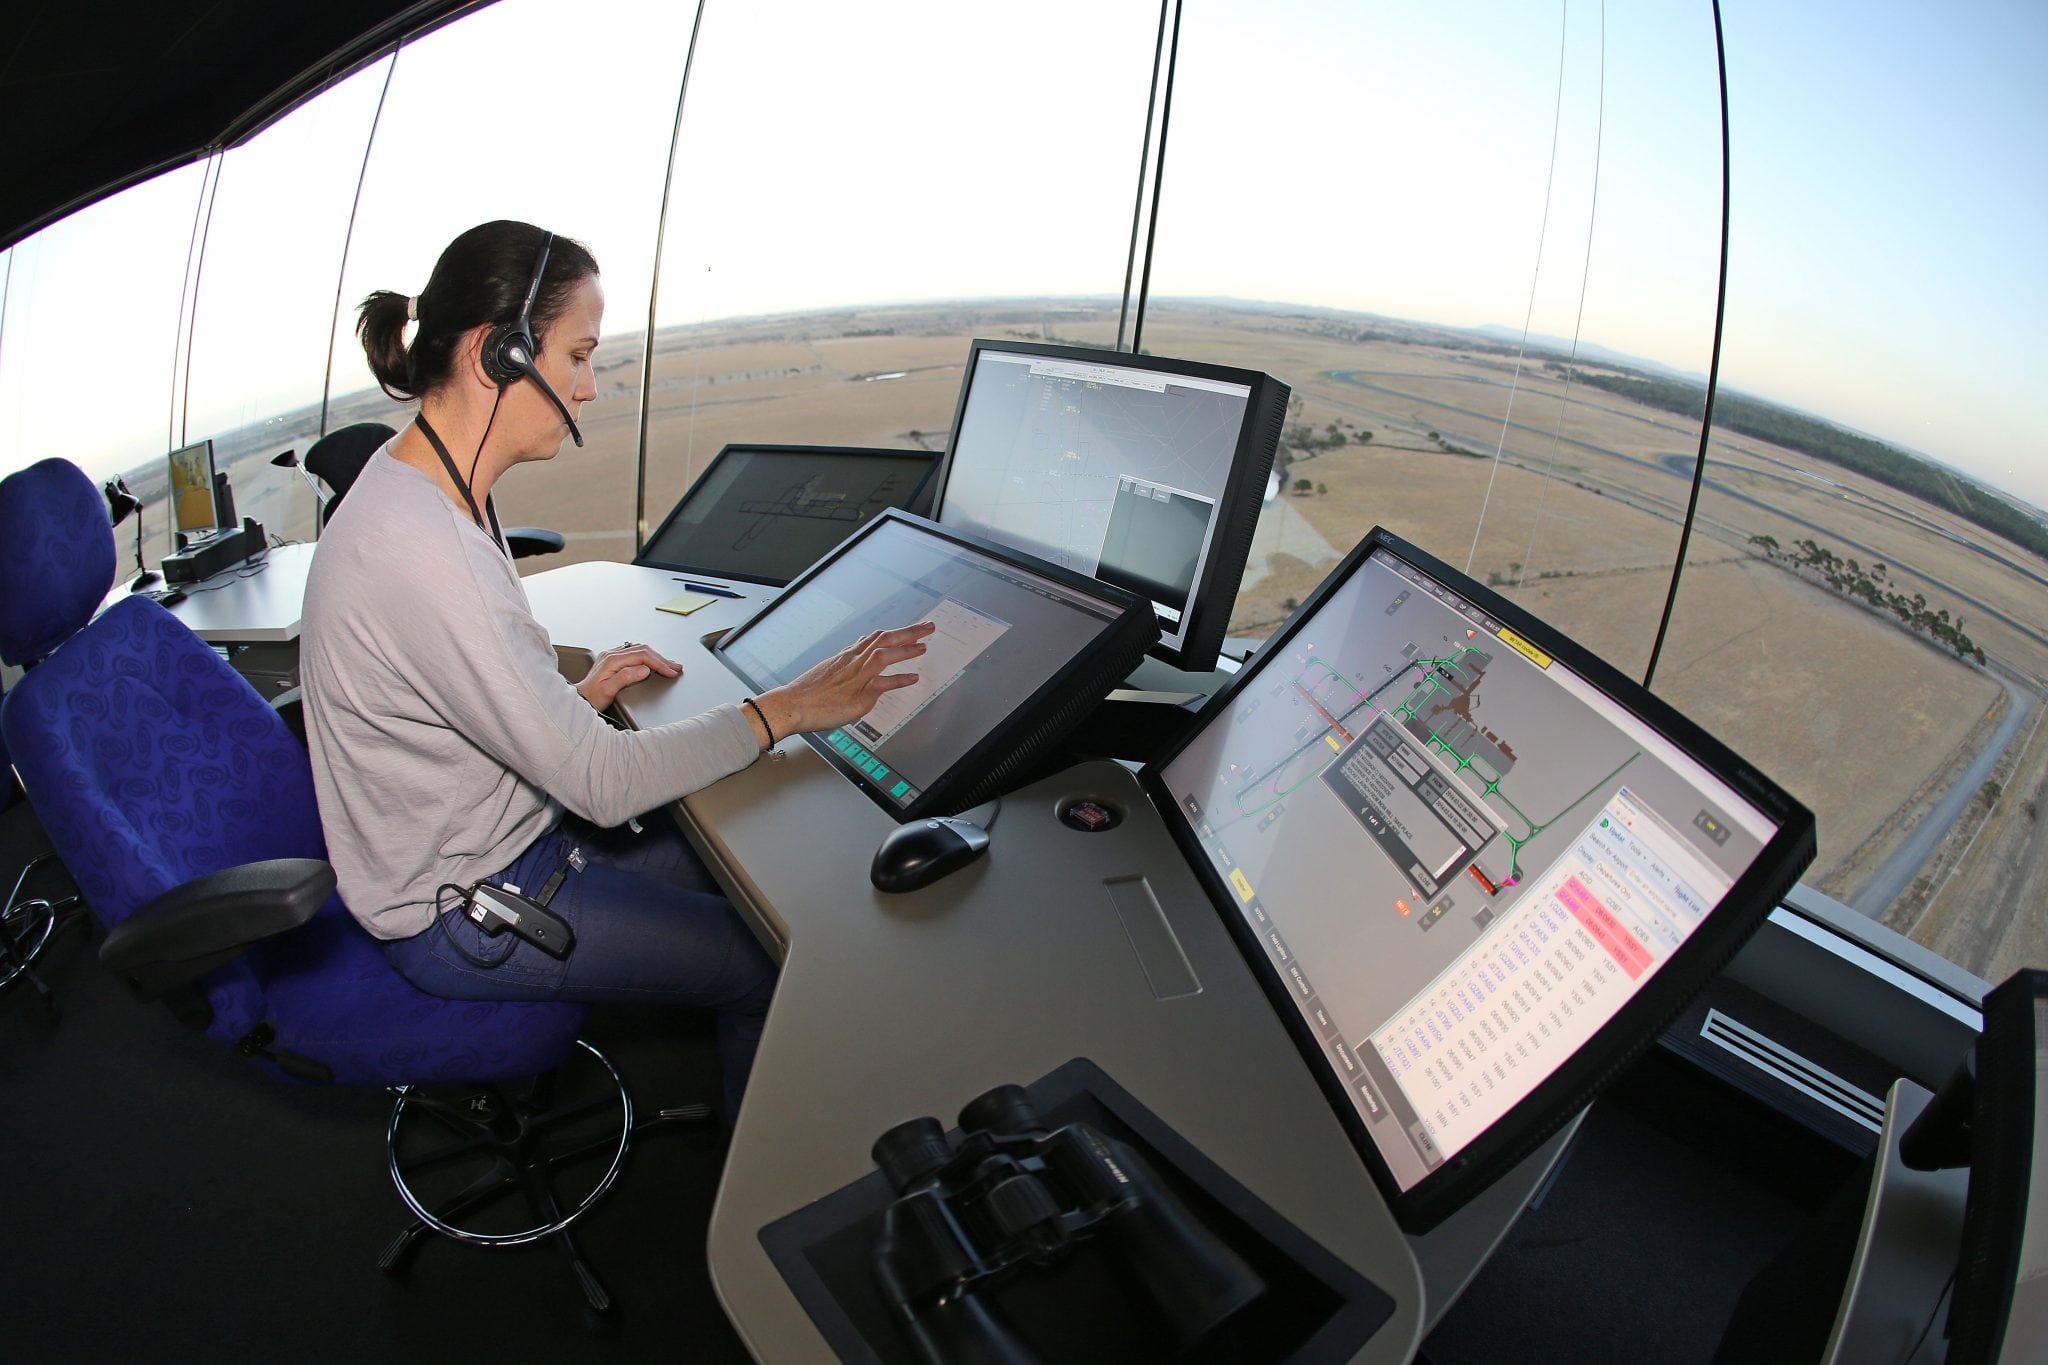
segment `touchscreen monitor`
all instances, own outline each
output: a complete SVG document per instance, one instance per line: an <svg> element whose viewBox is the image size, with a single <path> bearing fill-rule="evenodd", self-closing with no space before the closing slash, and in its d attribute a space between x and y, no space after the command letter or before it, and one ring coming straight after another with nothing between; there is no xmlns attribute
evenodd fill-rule
<svg viewBox="0 0 2048 1365"><path fill-rule="evenodd" d="M885 692L868 716L844 728L803 738L898 820L957 812L1009 789L1135 666L1157 634L1148 605L1128 592L896 510L870 522L717 644L712 652L749 685L764 690L786 683L871 631L933 620L924 655L890 670L918 674L917 684Z"/></svg>
<svg viewBox="0 0 2048 1365"><path fill-rule="evenodd" d="M1812 817L1781 790L1653 696L1488 589L1376 529L1197 718L1191 734L1142 776L1404 1227L1430 1227L1535 1148L1671 1018L1767 914L1814 854Z"/></svg>
<svg viewBox="0 0 2048 1365"><path fill-rule="evenodd" d="M893 507L920 513L928 508L937 453L927 451L791 445L730 444L724 447L670 512L633 561L639 565L782 586L879 513Z"/></svg>

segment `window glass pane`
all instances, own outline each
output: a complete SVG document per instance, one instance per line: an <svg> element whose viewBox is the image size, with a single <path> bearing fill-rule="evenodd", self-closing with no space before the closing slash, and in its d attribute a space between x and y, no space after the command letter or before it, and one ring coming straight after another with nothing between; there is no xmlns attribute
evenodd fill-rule
<svg viewBox="0 0 2048 1365"><path fill-rule="evenodd" d="M1855 25L1763 5L1729 16L1734 185L1727 335L1707 484L1656 687L1792 789L1818 813L1819 855L1808 881L1995 983L2020 966L2048 966L2048 924L2039 912L2048 877L2037 805L2048 798L2048 737L2039 696L2048 671L2048 468L2040 459L2037 367L2048 286L2039 244L2048 236L2048 100L2037 74L2048 45L2048 15L2028 9L1897 12ZM1653 391L1656 400L1695 401L1672 386Z"/></svg>
<svg viewBox="0 0 2048 1365"><path fill-rule="evenodd" d="M1625 358L1654 372L1704 372L1710 351L1718 243L1718 120L1710 17L1618 7L1564 7L1493 3L1449 9L1288 0L1255 8L1188 5L1184 20L1144 349L1263 368L1290 382L1298 399L1232 632L1263 638L1373 524L1383 524L1560 625L1624 671L1640 674L1668 585L1685 491L1662 460L1697 445L1697 415L1639 414L1584 385L1577 372Z"/></svg>
<svg viewBox="0 0 2048 1365"><path fill-rule="evenodd" d="M663 258L648 453L648 521L656 524L719 448L735 440L943 449L970 340L979 335L1114 345L1158 27L1156 6L1053 0L1027 11L931 0L852 6L821 0L777 0L707 9L683 124Z"/></svg>
<svg viewBox="0 0 2048 1365"><path fill-rule="evenodd" d="M362 159L389 64L377 63L304 104L245 144L223 154L208 214L192 315L180 441L213 440L217 467L230 475L238 514L253 516L274 536L312 539L316 496L296 473L268 465L269 458L290 447L302 452L320 432L320 409L337 283Z"/></svg>
<svg viewBox="0 0 2048 1365"><path fill-rule="evenodd" d="M542 569L588 558L630 558L640 356L663 180L693 7L645 0L598 0L569 9L539 0L501 0L402 49L373 147L344 278L328 427L371 419L402 426L413 410L393 403L376 388L353 333L356 305L376 288L418 293L442 250L462 230L500 217L527 220L586 243L600 263L606 300L604 339L595 361L600 396L580 417L587 447L567 443L552 462L520 469L494 493L504 523L546 525L568 536L567 553L525 562Z"/></svg>
<svg viewBox="0 0 2048 1365"><path fill-rule="evenodd" d="M0 323L0 473L56 455L77 463L97 481L120 473L146 502L147 555L153 563L170 542L163 500L167 485L165 456L175 443L172 416L177 373L181 290L206 168L193 164L94 203L13 247L4 321ZM121 529L124 558L132 552L132 521Z"/></svg>

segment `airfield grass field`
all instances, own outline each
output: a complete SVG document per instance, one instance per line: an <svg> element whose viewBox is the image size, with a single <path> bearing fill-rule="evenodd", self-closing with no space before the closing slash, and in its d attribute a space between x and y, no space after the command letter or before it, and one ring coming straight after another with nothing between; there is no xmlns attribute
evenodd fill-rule
<svg viewBox="0 0 2048 1365"><path fill-rule="evenodd" d="M1859 475L1747 436L1716 436L1655 690L1816 811L1820 853L1805 880L1845 901L1984 743L1992 715L2048 689L2048 562L1945 511ZM1557 626L1630 677L1643 676L1670 581L1698 440L1698 423L1568 379L1562 368L1425 326L1316 311L1154 302L1142 339L1146 351L1262 369L1290 383L1298 399L1289 427L1347 439L1323 449L1283 448L1283 492L1267 504L1231 632L1262 639L1372 525L1383 525ZM1113 345L1118 315L1097 302L1039 301L904 306L714 323L657 332L647 402L646 520L650 530L722 446L734 440L943 449L973 336ZM1897 924L1976 971L2048 959L2036 890L1994 870L2044 866L2032 799L2048 776L2048 726L2029 724L2009 756L2005 799L1989 803L1935 886L1901 899ZM570 537L566 554L523 564L530 571L632 555L642 337L609 336L597 359L600 400L584 410L588 445L508 477L498 495L505 523L551 525ZM1895 586L1959 617L1990 663L1983 668L1762 554L1757 535L1788 546L1804 537L1865 563L1883 561ZM405 415L373 390L336 400L328 425ZM281 496L309 534L311 493Z"/></svg>

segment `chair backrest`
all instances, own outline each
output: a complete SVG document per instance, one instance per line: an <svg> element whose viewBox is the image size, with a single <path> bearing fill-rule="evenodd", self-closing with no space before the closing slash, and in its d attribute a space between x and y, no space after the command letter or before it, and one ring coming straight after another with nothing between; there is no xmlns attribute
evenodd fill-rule
<svg viewBox="0 0 2048 1365"><path fill-rule="evenodd" d="M364 422L340 428L320 438L309 447L302 461L305 468L329 486L331 495L323 509L323 521L330 519L371 456L397 433L384 423Z"/></svg>
<svg viewBox="0 0 2048 1365"><path fill-rule="evenodd" d="M17 793L17 787L4 739L4 735L0 735L0 810L4 810L13 804ZM0 708L4 708L4 686L0 686Z"/></svg>
<svg viewBox="0 0 2048 1365"><path fill-rule="evenodd" d="M0 660L13 665L32 665L48 655L89 620L115 581L117 557L107 506L93 481L68 460L48 459L0 479Z"/></svg>
<svg viewBox="0 0 2048 1365"><path fill-rule="evenodd" d="M26 674L6 696L0 726L41 824L98 919L111 929L158 895L195 877L239 864L274 858L325 858L308 759L283 722L219 654L153 600L131 597L116 604ZM251 959L244 958L209 979L206 992L224 1037L237 1037L261 1016L261 993Z"/></svg>
<svg viewBox="0 0 2048 1365"><path fill-rule="evenodd" d="M113 580L112 536L105 512L82 513L97 491L76 467L50 461L0 483L0 651L33 664L0 701L0 732L42 826L97 917L111 928L163 893L198 876L254 861L326 857L308 757L279 716L215 650L153 600L128 596L84 625ZM529 1075L552 1066L572 1046L584 1009L570 1004L457 1002L424 995L402 978L334 896L311 923L256 946L203 979L208 1035L246 1048L261 1035L264 1058L298 1076L321 1075L344 1084L389 1085L437 1079L490 1080ZM82 546L41 528L68 523ZM32 589L39 603L10 600Z"/></svg>

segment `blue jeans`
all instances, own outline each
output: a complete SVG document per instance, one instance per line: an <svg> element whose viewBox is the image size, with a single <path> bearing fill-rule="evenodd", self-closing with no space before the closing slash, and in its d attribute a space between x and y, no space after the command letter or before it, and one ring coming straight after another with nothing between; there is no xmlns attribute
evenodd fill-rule
<svg viewBox="0 0 2048 1365"><path fill-rule="evenodd" d="M776 969L665 813L655 812L639 836L627 829L601 830L571 815L490 881L513 884L535 898L572 849L580 849L586 866L569 872L547 907L573 927L574 947L565 959L556 959L508 932L492 938L452 906L434 926L410 938L384 942L385 957L414 985L433 996L473 1000L555 1000L594 1003L680 1004L714 1009L726 1115L735 1117L773 992Z"/></svg>

